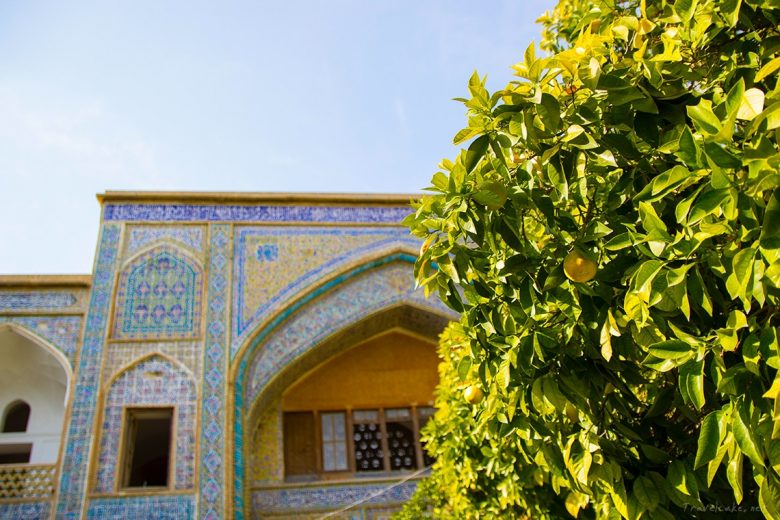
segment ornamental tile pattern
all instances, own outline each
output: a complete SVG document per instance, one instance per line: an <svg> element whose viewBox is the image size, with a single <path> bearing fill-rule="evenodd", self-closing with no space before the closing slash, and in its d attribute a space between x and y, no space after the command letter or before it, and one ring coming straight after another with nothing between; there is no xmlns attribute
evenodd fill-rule
<svg viewBox="0 0 780 520"><path fill-rule="evenodd" d="M276 318L255 337L240 362L238 378L235 384L234 469L236 519L243 519L244 467L243 451L244 417L269 383L284 367L288 366L336 332L353 326L372 314L399 304L406 303L446 316L457 317L437 299L426 299L421 291L416 291L411 264L415 258L408 255L398 254L368 263L340 276L306 295ZM253 507L257 505L253 494Z"/></svg>
<svg viewBox="0 0 780 520"><path fill-rule="evenodd" d="M330 206L274 205L250 205L194 204L156 204L108 203L104 206L104 221L149 222L248 222L262 223L269 222L318 223L334 223L399 224L412 210L407 206Z"/></svg>
<svg viewBox="0 0 780 520"><path fill-rule="evenodd" d="M283 305L293 295L362 258L370 258L396 250L400 245L411 251L419 249L419 241L409 236L408 229L397 227L329 227L245 227L237 228L235 240L234 295L234 337L232 351L233 357L246 332L255 328L261 320Z"/></svg>
<svg viewBox="0 0 780 520"><path fill-rule="evenodd" d="M420 307L433 309L448 316L452 312L436 298L426 299L421 291L416 291L411 266L408 262L393 261L372 269L368 265L364 270L358 269L353 277L339 285L340 280L334 281L334 286L338 285L338 289L326 294L306 307L305 311L290 317L283 327L273 331L264 342L262 349L252 361L248 374L246 399L248 404L254 402L262 389L279 370L316 344L335 332L356 323L361 318L400 302L414 302Z"/></svg>
<svg viewBox="0 0 780 520"><path fill-rule="evenodd" d="M215 520L223 517L225 506L225 468L223 463L225 450L225 402L228 342L226 323L228 322L228 307L223 303L229 300L228 285L231 250L231 225L218 224L211 226L209 268L207 321L207 329L203 362L203 382L201 388L202 407L201 412L201 458L199 480L200 493L198 517L202 519Z"/></svg>
<svg viewBox="0 0 780 520"><path fill-rule="evenodd" d="M89 503L86 518L90 520L181 520L194 518L195 506L195 495L176 495L174 496L152 496L92 499Z"/></svg>
<svg viewBox="0 0 780 520"><path fill-rule="evenodd" d="M72 404L70 422L67 429L64 454L62 460L56 518L60 520L75 520L81 518L85 492L90 445L92 437L101 363L107 328L112 285L116 270L116 262L121 226L113 223L103 223L93 278L93 283Z"/></svg>
<svg viewBox="0 0 780 520"><path fill-rule="evenodd" d="M48 501L42 502L3 503L0 503L0 519L15 520L48 520L50 517L52 504Z"/></svg>
<svg viewBox="0 0 780 520"><path fill-rule="evenodd" d="M203 252L204 246L204 228L200 226L170 226L156 225L154 226L128 226L128 232L127 243L124 258L130 257L142 250L159 243L168 243L173 242L177 245L189 249L193 252L199 254Z"/></svg>
<svg viewBox="0 0 780 520"><path fill-rule="evenodd" d="M175 447L173 459L174 475L173 488L178 490L191 489L194 484L196 409L197 392L191 374L176 366L166 359L156 355L152 355L123 372L108 389L103 417L95 489L99 493L110 493L117 490L117 465L119 458L119 442L122 437L122 423L125 408L150 405L175 407L174 421Z"/></svg>
<svg viewBox="0 0 780 520"><path fill-rule="evenodd" d="M199 374L202 358L202 344L197 341L157 341L153 342L143 341L136 342L123 342L109 343L106 347L103 374L103 382L105 383L119 372L129 365L132 361L146 356L153 353L160 353L182 364L193 374Z"/></svg>
<svg viewBox="0 0 780 520"><path fill-rule="evenodd" d="M27 311L36 310L40 311L61 310L68 310L78 306L79 298L76 293L69 291L0 291L0 312L17 311Z"/></svg>
<svg viewBox="0 0 780 520"><path fill-rule="evenodd" d="M283 434L280 400L276 400L265 408L257 420L257 428L254 434L252 453L252 477L254 485L278 483L284 481Z"/></svg>
<svg viewBox="0 0 780 520"><path fill-rule="evenodd" d="M417 485L417 481L411 480L401 484L385 483L358 484L323 486L303 486L299 488L291 488L260 490L253 490L252 495L253 511L269 513L311 509L323 509L343 507L362 500L361 504L401 503L407 501L413 493Z"/></svg>
<svg viewBox="0 0 780 520"><path fill-rule="evenodd" d="M6 317L0 316L0 325L5 323L14 324L22 327L45 340L62 352L68 359L72 369L75 365L75 360L82 321L82 316L24 316Z"/></svg>
<svg viewBox="0 0 780 520"><path fill-rule="evenodd" d="M123 270L119 282L113 334L114 339L181 339L197 337L200 333L200 321L203 277L201 268L194 262L188 260L170 248L164 246L141 255Z"/></svg>

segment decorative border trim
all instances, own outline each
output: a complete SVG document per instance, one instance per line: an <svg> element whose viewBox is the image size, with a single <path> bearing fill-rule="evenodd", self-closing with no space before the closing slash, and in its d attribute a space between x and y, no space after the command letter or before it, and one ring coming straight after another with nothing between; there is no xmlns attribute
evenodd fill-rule
<svg viewBox="0 0 780 520"><path fill-rule="evenodd" d="M4 291L0 293L0 311L25 311L41 309L47 310L52 309L67 309L76 306L78 302L78 297L69 291L54 291L6 292Z"/></svg>
<svg viewBox="0 0 780 520"><path fill-rule="evenodd" d="M107 203L104 207L104 221L155 222L260 222L282 223L286 222L321 223L383 223L398 224L411 212L411 208L405 206L391 207L363 206L312 206L290 205L234 205L200 204L137 204Z"/></svg>
<svg viewBox="0 0 780 520"><path fill-rule="evenodd" d="M408 231L404 228L379 229L375 228L365 228L361 229L341 228L321 229L303 228L278 230L272 229L242 228L236 234L236 244L234 288L236 310L232 321L235 336L231 350L231 358L234 358L240 343L240 337L254 325L274 307L296 291L306 287L317 281L325 271L333 271L333 268L348 261L382 249L387 246L407 245L416 250L420 245L419 240L409 237ZM387 235L385 239L376 241L338 255L312 270L301 274L298 278L293 280L245 318L243 305L244 295L243 286L244 282L247 238L253 236L326 235L341 236L346 235Z"/></svg>
<svg viewBox="0 0 780 520"><path fill-rule="evenodd" d="M56 518L66 520L76 520L82 517L84 504L91 443L93 438L94 419L97 411L97 389L99 384L103 350L107 334L112 285L115 277L121 226L117 224L104 223L102 227L84 336L66 439L66 447L63 453L56 514Z"/></svg>
<svg viewBox="0 0 780 520"><path fill-rule="evenodd" d="M228 343L229 275L231 252L231 225L213 225L211 231L208 276L208 295L207 326L203 362L203 379L201 385L200 455L199 502L198 518L205 520L217 520L225 516L225 465L224 461L225 449L225 401Z"/></svg>

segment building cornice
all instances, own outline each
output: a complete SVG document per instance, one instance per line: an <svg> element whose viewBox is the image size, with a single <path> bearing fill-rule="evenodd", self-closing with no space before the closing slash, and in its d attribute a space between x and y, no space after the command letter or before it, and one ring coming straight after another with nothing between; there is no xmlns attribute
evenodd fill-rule
<svg viewBox="0 0 780 520"><path fill-rule="evenodd" d="M0 275L0 287L4 289L15 287L22 287L26 288L33 287L79 287L90 288L92 279L91 275L65 275L61 274L45 275L36 274L34 275Z"/></svg>
<svg viewBox="0 0 780 520"><path fill-rule="evenodd" d="M238 192L176 192L107 191L96 196L101 205L108 203L160 204L164 203L205 204L284 204L303 205L308 204L327 205L334 204L345 205L398 206L408 205L410 201L419 199L423 194L388 194L366 193L274 193L260 192L256 193Z"/></svg>

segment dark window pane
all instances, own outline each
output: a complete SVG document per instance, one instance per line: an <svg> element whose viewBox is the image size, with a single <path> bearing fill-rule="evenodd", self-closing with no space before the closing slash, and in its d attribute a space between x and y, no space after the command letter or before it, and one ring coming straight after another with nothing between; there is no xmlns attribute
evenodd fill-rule
<svg viewBox="0 0 780 520"><path fill-rule="evenodd" d="M32 444L12 444L0 445L0 464L24 464L29 463L32 449Z"/></svg>
<svg viewBox="0 0 780 520"><path fill-rule="evenodd" d="M368 471L384 471L384 454L382 448L382 434L379 422L366 422L364 423L353 424L353 439L355 463L357 471L363 472ZM365 418L370 416L364 412L355 412L352 418Z"/></svg>
<svg viewBox="0 0 780 520"><path fill-rule="evenodd" d="M126 487L138 487L167 486L170 461L170 451L172 420L172 409L154 410L130 410L128 420L129 431L127 449L127 460Z"/></svg>
<svg viewBox="0 0 780 520"><path fill-rule="evenodd" d="M408 470L417 468L416 459L416 451L413 426L412 422L389 422L386 424L391 470Z"/></svg>
<svg viewBox="0 0 780 520"><path fill-rule="evenodd" d="M30 407L27 403L20 401L11 405L7 410L3 427L3 433L26 432L28 424L30 412Z"/></svg>

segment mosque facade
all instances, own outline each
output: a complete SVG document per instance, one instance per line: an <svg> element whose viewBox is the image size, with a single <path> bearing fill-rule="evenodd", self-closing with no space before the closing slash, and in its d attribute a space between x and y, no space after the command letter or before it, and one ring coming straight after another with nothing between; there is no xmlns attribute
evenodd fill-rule
<svg viewBox="0 0 780 520"><path fill-rule="evenodd" d="M418 433L433 412L433 391L437 381L436 337L455 316L443 304L415 289L413 263L421 244L400 223L410 211L410 196L107 192L99 196L101 219L93 272L83 276L0 276L0 519L198 519L387 518L410 496L429 463Z"/></svg>

